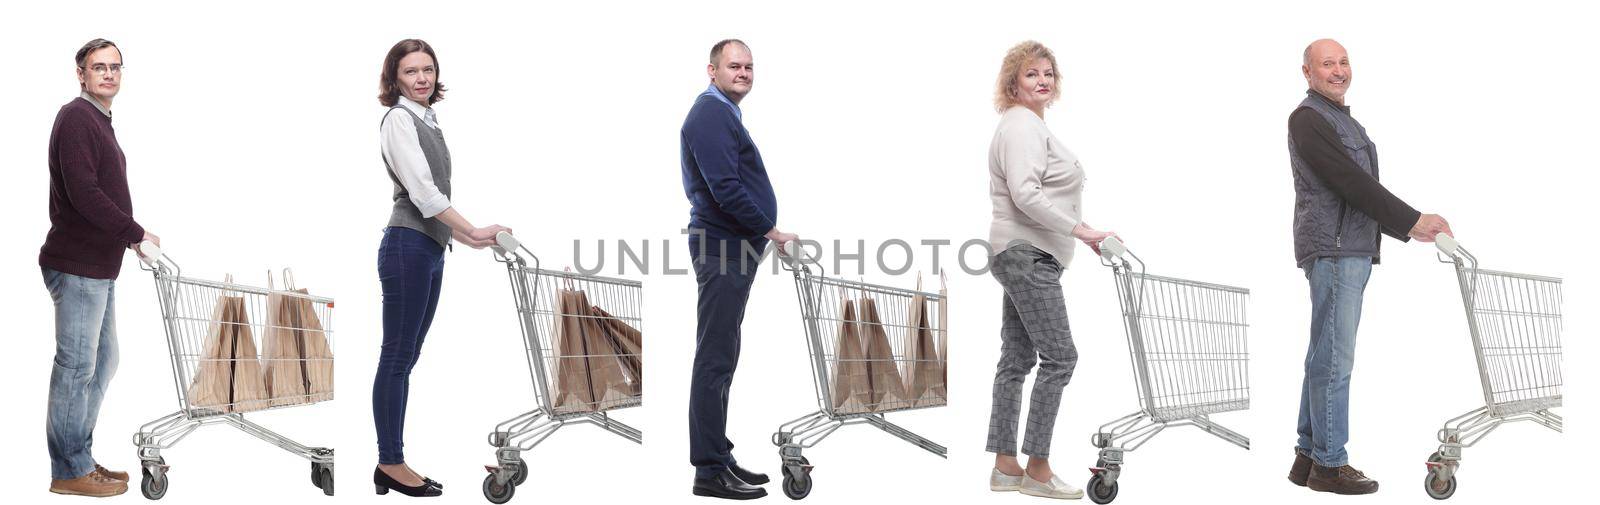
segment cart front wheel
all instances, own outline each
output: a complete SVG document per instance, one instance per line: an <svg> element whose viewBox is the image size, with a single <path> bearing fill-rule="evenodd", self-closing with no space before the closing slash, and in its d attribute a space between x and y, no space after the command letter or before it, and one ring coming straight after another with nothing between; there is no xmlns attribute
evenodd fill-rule
<svg viewBox="0 0 1600 505"><path fill-rule="evenodd" d="M1086 492L1094 503L1101 504L1106 504L1112 502L1118 494L1119 484L1115 482L1108 486L1105 485L1101 475L1094 475L1089 481L1086 487Z"/></svg>
<svg viewBox="0 0 1600 505"><path fill-rule="evenodd" d="M333 469L324 467L320 469L319 476L319 486L323 491L326 496L334 496L335 494Z"/></svg>
<svg viewBox="0 0 1600 505"><path fill-rule="evenodd" d="M1448 480L1438 478L1438 472L1433 471L1429 471L1424 482L1425 490L1429 496L1437 500L1444 500L1450 498L1456 490L1457 485L1456 476L1451 476Z"/></svg>
<svg viewBox="0 0 1600 505"><path fill-rule="evenodd" d="M786 474L783 481L783 487L785 495L794 500L799 500L808 496L812 488L813 483L809 475L802 474L799 478Z"/></svg>
<svg viewBox="0 0 1600 505"><path fill-rule="evenodd" d="M528 478L529 474L527 464L521 460L516 460L511 466L512 473L511 482L518 486L522 485Z"/></svg>
<svg viewBox="0 0 1600 505"><path fill-rule="evenodd" d="M168 488L168 483L167 478L164 473L157 475L153 475L147 468L141 471L142 476L140 487L142 495L150 500L159 500L163 498Z"/></svg>
<svg viewBox="0 0 1600 505"><path fill-rule="evenodd" d="M482 486L485 498L490 502L497 505L507 503L514 496L515 485L510 482L503 484L497 483L494 474L489 474L486 477Z"/></svg>

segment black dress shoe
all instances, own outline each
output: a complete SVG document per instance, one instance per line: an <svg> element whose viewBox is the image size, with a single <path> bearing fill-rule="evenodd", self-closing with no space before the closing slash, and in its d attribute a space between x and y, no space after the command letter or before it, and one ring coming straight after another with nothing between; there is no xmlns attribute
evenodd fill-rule
<svg viewBox="0 0 1600 505"><path fill-rule="evenodd" d="M729 470L746 483L753 485L767 484L770 480L767 475L750 471L735 464L729 467Z"/></svg>
<svg viewBox="0 0 1600 505"><path fill-rule="evenodd" d="M759 498L767 495L765 489L751 485L743 481L730 470L725 470L709 478L696 478L694 482L693 495L738 500L745 500Z"/></svg>
<svg viewBox="0 0 1600 505"><path fill-rule="evenodd" d="M430 486L435 487L441 490L444 488L442 484L438 482L431 479L423 476L424 484Z"/></svg>
<svg viewBox="0 0 1600 505"><path fill-rule="evenodd" d="M392 489L408 496L417 497L434 497L442 495L442 489L424 482L422 486L407 486L398 482L380 469L376 467L373 478L376 494L383 495Z"/></svg>

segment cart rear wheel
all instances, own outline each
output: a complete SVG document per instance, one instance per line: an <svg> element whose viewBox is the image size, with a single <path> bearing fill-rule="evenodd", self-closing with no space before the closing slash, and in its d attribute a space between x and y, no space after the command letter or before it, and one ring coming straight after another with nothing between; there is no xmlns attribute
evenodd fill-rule
<svg viewBox="0 0 1600 505"><path fill-rule="evenodd" d="M151 500L159 500L164 496L168 489L168 482L164 473L157 475L153 475L147 468L141 471L141 480L140 489L144 497Z"/></svg>
<svg viewBox="0 0 1600 505"><path fill-rule="evenodd" d="M494 474L489 474L486 477L482 486L485 498L490 502L497 505L506 503L511 499L514 494L515 486L511 481L504 484L497 483Z"/></svg>
<svg viewBox="0 0 1600 505"><path fill-rule="evenodd" d="M1438 478L1438 472L1434 471L1429 471L1425 479L1424 486L1426 491L1429 496L1437 500L1444 500L1450 498L1456 490L1457 484L1456 477L1452 475L1448 480Z"/></svg>
<svg viewBox="0 0 1600 505"><path fill-rule="evenodd" d="M813 482L809 475L803 474L798 478L791 475L786 474L783 481L783 487L785 495L790 498L795 500L799 500L808 496L812 488Z"/></svg>
<svg viewBox="0 0 1600 505"><path fill-rule="evenodd" d="M1112 502L1118 494L1119 488L1119 483L1113 483L1109 486L1104 485L1102 476L1097 474L1090 479L1086 487L1085 491L1093 502L1099 504L1106 504Z"/></svg>
<svg viewBox="0 0 1600 505"><path fill-rule="evenodd" d="M320 469L319 476L319 486L323 491L326 496L334 496L335 494L333 469L324 467Z"/></svg>
<svg viewBox="0 0 1600 505"><path fill-rule="evenodd" d="M527 464L521 460L516 460L511 466L513 474L512 475L511 482L518 486L522 485L528 478L529 474Z"/></svg>

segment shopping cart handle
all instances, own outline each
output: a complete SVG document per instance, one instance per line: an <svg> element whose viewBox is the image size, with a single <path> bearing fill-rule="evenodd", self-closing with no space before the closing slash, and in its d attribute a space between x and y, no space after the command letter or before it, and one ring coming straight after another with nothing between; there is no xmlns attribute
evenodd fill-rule
<svg viewBox="0 0 1600 505"><path fill-rule="evenodd" d="M514 252L520 247L520 243L510 232L500 231L495 236L495 247L499 249L502 255L508 252Z"/></svg>
<svg viewBox="0 0 1600 505"><path fill-rule="evenodd" d="M807 256L803 247L796 241L790 241L783 244L781 251L783 260L787 262L791 267L799 266L806 263L814 263L816 262Z"/></svg>
<svg viewBox="0 0 1600 505"><path fill-rule="evenodd" d="M1109 237L1099 243L1099 249L1102 257L1108 260L1114 260L1119 257L1126 255L1128 250L1117 237Z"/></svg>
<svg viewBox="0 0 1600 505"><path fill-rule="evenodd" d="M1438 250L1448 256L1455 256L1460 246L1459 242L1451 236L1444 233L1440 233L1434 236L1435 241L1434 243Z"/></svg>
<svg viewBox="0 0 1600 505"><path fill-rule="evenodd" d="M160 260L163 253L160 247L150 241L142 241L136 247L142 262L151 267L155 267Z"/></svg>

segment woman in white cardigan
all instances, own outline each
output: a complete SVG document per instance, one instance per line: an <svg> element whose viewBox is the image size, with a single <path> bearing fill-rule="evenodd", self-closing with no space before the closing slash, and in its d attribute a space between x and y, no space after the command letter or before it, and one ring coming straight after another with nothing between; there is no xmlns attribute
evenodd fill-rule
<svg viewBox="0 0 1600 505"><path fill-rule="evenodd" d="M1078 357L1070 333L1060 277L1073 256L1076 239L1098 251L1099 242L1115 234L1094 229L1081 220L1081 194L1085 177L1077 158L1048 130L1043 118L1045 109L1060 97L1060 81L1053 52L1038 42L1027 41L1010 48L1004 60L997 83L995 106L1002 116L990 146L989 161L993 215L989 241L995 253L989 269L1003 288L1002 350L995 376L987 451L997 454L990 484L994 491L1018 491L1032 496L1077 499L1083 492L1054 475L1047 459L1062 391L1070 379ZM1021 410L1023 381L1037 362L1038 374L1031 395L1027 429L1020 452L1030 457L1025 468L1017 460L1017 434Z"/></svg>

